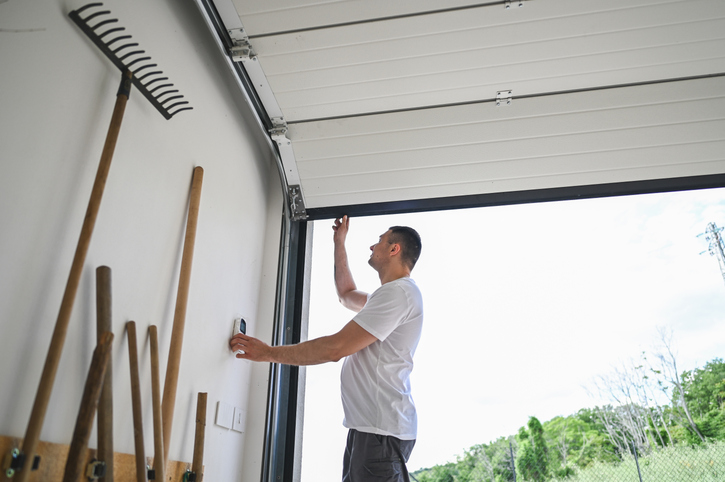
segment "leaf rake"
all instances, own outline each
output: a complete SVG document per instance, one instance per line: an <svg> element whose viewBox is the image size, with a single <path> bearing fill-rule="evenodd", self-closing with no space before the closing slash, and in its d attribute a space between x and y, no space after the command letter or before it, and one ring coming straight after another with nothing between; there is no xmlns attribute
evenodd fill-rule
<svg viewBox="0 0 725 482"><path fill-rule="evenodd" d="M121 72L131 71L133 84L165 118L169 119L179 112L192 109L187 101L182 101L184 95L169 95L178 93L171 83L162 83L169 78L162 76L163 72L158 70L146 71L158 66L154 63L150 63L151 57L144 55L146 51L137 49L139 44L131 41L131 35L124 35L125 28L120 26L113 27L119 20L114 18L106 18L111 12L107 10L94 10L98 7L103 7L102 2L88 4L76 10L70 12L69 16L98 48L102 51ZM81 14L90 9L87 15L81 18Z"/></svg>

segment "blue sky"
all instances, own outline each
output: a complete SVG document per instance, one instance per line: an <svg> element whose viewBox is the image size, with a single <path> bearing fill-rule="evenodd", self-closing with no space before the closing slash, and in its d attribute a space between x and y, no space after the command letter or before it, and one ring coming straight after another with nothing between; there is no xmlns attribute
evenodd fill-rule
<svg viewBox="0 0 725 482"><path fill-rule="evenodd" d="M367 264L370 246L390 225L403 224L417 228L423 240L423 252L412 276L423 291L426 319L412 380L419 417L419 438L409 464L410 471L453 460L471 446L515 433L533 415L543 421L604 402L591 396L592 381L625 360L653 350L658 340L657 327L673 329L680 370L695 368L725 353L725 285L716 259L702 252L708 248L702 235L710 221L725 227L725 189L696 191L352 219L347 243L349 260L359 289L372 291L380 285L376 274ZM339 394L339 363L308 368L303 455L303 482L339 479L345 438ZM309 332L310 338L337 331L355 315L337 304L332 275L332 221L315 222Z"/></svg>

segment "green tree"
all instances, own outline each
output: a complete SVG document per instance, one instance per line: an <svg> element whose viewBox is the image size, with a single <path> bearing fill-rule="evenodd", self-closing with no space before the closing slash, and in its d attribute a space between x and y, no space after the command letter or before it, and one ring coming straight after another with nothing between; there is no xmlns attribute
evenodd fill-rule
<svg viewBox="0 0 725 482"><path fill-rule="evenodd" d="M444 465L437 465L415 476L419 482L456 482L457 468L457 464L453 463L449 463Z"/></svg>
<svg viewBox="0 0 725 482"><path fill-rule="evenodd" d="M464 455L458 458L457 467L458 465L458 476L456 482L491 482L493 479L491 458L487 450L488 448L486 444L478 444L473 446L469 449L464 451Z"/></svg>
<svg viewBox="0 0 725 482"><path fill-rule="evenodd" d="M465 451L463 456L459 457L457 465L458 473L456 477L456 482L506 482L514 480L513 471L511 465L511 449L516 450L516 444L513 437L501 437L495 441L488 444L478 444Z"/></svg>
<svg viewBox="0 0 725 482"><path fill-rule="evenodd" d="M685 393L685 397L695 415L701 417L705 414L714 410L721 410L725 409L725 362L719 358L715 358L707 363L703 368L698 368L692 371L686 371L682 373L683 387Z"/></svg>
<svg viewBox="0 0 725 482"><path fill-rule="evenodd" d="M596 409L585 408L578 411L573 417L582 422L584 424L578 426L581 436L581 446L576 455L576 464L580 467L588 467L596 461L609 462L614 462L620 460L616 455L615 448L608 436L605 428L596 415Z"/></svg>
<svg viewBox="0 0 725 482"><path fill-rule="evenodd" d="M696 423L705 438L725 440L725 362L718 357L706 363L704 367L682 372L682 389L684 393L684 398L689 405ZM689 442L693 442L691 437L687 437Z"/></svg>
<svg viewBox="0 0 725 482"><path fill-rule="evenodd" d="M543 427L537 417L530 417L527 425L528 429L522 427L517 436L520 448L516 465L519 472L525 481L541 482L546 481L549 477L549 450L545 439Z"/></svg>

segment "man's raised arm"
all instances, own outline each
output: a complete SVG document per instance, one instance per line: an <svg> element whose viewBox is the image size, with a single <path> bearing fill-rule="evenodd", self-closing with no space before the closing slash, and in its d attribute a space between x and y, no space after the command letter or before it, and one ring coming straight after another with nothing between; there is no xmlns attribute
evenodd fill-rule
<svg viewBox="0 0 725 482"><path fill-rule="evenodd" d="M363 308L367 301L367 293L357 290L349 265L345 246L345 242L349 227L349 219L346 215L335 220L333 227L334 233L333 237L334 245L334 277L336 289L339 300L343 306L353 311L358 312Z"/></svg>

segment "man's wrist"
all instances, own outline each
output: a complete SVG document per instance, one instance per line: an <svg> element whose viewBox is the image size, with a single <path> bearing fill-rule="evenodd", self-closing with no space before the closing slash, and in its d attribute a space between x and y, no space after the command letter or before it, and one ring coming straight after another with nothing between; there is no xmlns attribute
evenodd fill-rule
<svg viewBox="0 0 725 482"><path fill-rule="evenodd" d="M278 348L279 347L273 346L267 346L266 353L265 352L266 357L266 361L270 362L271 363L276 363L278 362L275 355Z"/></svg>

